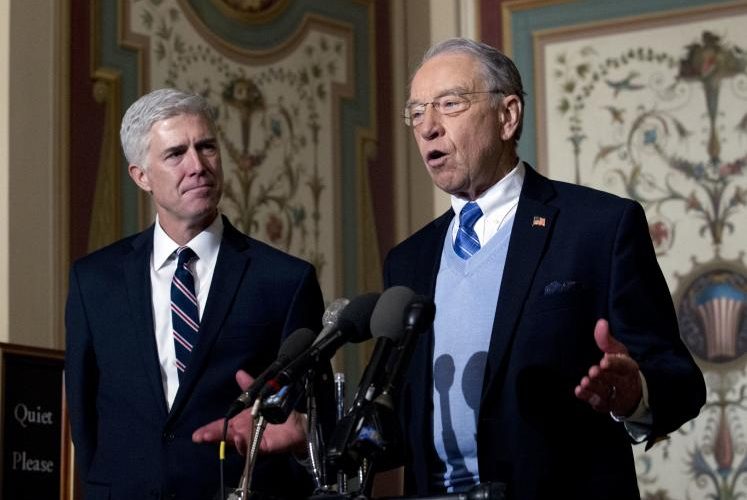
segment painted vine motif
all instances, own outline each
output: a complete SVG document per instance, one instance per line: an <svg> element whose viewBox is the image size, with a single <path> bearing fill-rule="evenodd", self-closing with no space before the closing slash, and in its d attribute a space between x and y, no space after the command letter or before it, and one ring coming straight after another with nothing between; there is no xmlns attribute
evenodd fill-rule
<svg viewBox="0 0 747 500"><path fill-rule="evenodd" d="M339 64L344 60L344 46L341 40L322 34L310 35L292 62L261 67L251 67L229 60L205 43L188 41L178 28L184 21L178 8L164 5L162 1L148 0L139 13L141 25L151 34L152 55L155 65L164 71L162 84L202 94L212 103L217 117L219 138L223 146L225 182L222 208L241 230L314 263L321 280L328 262L323 246L323 224L334 225L321 214L332 212L323 206L331 197L322 165L325 159L329 165L329 147L323 143L323 136L331 135L329 122L322 114L330 108L331 86L345 76Z"/></svg>
<svg viewBox="0 0 747 500"><path fill-rule="evenodd" d="M703 366L710 395L700 417L677 431L690 442L684 464L664 464L672 474L689 476L686 497L731 500L747 497L747 364L747 270L743 263L744 252L729 262L720 255L728 238L738 238L745 230L736 222L746 214L747 186L744 173L747 166L747 49L712 30L702 30L676 55L652 46L636 46L602 57L591 43L573 51L559 51L552 60L550 81L555 85L554 113L562 118L566 143L574 161L572 179L575 183L612 186L621 194L641 202L647 213L650 235L658 255L665 256L672 251L680 229L697 227L696 235L710 243L713 257L701 264L692 256L692 269L683 275L674 272L679 284L678 316L682 338ZM642 498L649 500L673 500L669 490L659 487L660 469L651 454L642 453L636 456ZM658 446L663 462L671 461L670 441ZM704 109L700 115L687 111L692 108ZM723 104L724 92L728 91L728 107ZM589 133L604 128L604 134Z"/></svg>
<svg viewBox="0 0 747 500"><path fill-rule="evenodd" d="M728 45L716 35L707 31L702 33L702 41L687 46L685 57L680 59L650 47L630 48L617 57L610 57L601 62L594 62L596 51L592 46L584 48L576 60L564 55L558 58L554 77L562 83L563 95L556 109L568 122L568 139L572 144L575 163L575 183L581 183L581 147L585 139L583 118L588 99L598 85L612 90L612 101L602 108L611 123L620 133L609 142L596 145L593 167L607 161L610 173L619 177L628 196L653 209L670 202L681 203L691 215L701 221L700 234L709 236L715 245L720 245L726 233L734 233L734 225L730 220L735 213L747 204L747 193L743 185L738 183L747 165L747 152L733 158L722 158L720 130L728 124L719 125L719 97L722 86L733 80L734 93L745 101L745 110L738 122L731 125L735 131L747 135L747 55L741 47ZM702 124L682 122L674 112L697 94L702 91L707 110L707 158L690 159L681 155L675 148L694 137L693 129ZM644 89L652 90L658 98L652 105L640 104L633 109L618 106L614 100L620 94L637 92ZM678 68L671 81L667 81L664 72L655 74L649 82L642 80L636 64L661 65L669 69ZM657 156L671 171L663 180L655 178L646 171L646 156ZM655 240L670 236L665 228L660 225L651 229Z"/></svg>

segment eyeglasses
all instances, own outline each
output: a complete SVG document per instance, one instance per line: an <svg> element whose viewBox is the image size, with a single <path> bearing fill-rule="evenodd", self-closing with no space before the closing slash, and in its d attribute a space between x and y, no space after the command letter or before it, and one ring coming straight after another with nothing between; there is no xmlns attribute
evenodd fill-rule
<svg viewBox="0 0 747 500"><path fill-rule="evenodd" d="M405 107L403 115L406 126L416 127L424 121L426 109L429 104L433 106L433 109L442 115L451 116L464 112L470 107L473 101L464 96L479 94L501 94L500 90L493 90L489 91L463 92L446 94L437 98L430 102L414 104Z"/></svg>

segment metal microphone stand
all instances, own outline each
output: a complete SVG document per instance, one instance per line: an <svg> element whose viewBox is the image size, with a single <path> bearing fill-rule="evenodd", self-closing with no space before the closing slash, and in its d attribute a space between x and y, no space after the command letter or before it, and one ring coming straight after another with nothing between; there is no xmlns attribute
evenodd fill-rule
<svg viewBox="0 0 747 500"><path fill-rule="evenodd" d="M324 466L320 453L322 452L321 431L319 422L314 380L315 376L313 371L307 376L305 384L307 399L307 413L308 417L307 440L307 445L313 478L315 485L317 491L321 491L326 483L326 478Z"/></svg>
<svg viewBox="0 0 747 500"><path fill-rule="evenodd" d="M250 486L254 467L260 446L261 441L267 422L262 414L257 418L259 411L260 400L258 399L255 403L252 409L253 422L252 437L250 448L247 453L244 469L241 478L239 488L229 495L227 500L248 500L250 491Z"/></svg>

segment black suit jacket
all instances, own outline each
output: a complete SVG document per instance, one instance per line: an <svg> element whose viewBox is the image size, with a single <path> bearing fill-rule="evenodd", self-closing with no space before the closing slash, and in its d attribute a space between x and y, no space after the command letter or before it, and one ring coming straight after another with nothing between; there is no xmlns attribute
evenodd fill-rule
<svg viewBox="0 0 747 500"><path fill-rule="evenodd" d="M477 427L478 464L481 481L502 481L508 484L509 497L522 500L563 498L586 499L630 499L639 497L629 436L621 423L595 411L574 396L574 388L588 369L602 358L592 335L597 318L608 318L613 334L626 345L647 380L653 423L651 441L670 432L697 415L706 397L702 375L679 337L677 322L668 288L656 260L642 208L637 203L591 189L548 180L528 166L516 213L489 346ZM406 489L411 494L433 493L428 488L429 474L435 469L432 424L432 332L419 338L399 403L407 450ZM433 296L444 240L454 212L449 211L390 251L385 263L385 285L407 285L419 293Z"/></svg>
<svg viewBox="0 0 747 500"><path fill-rule="evenodd" d="M313 266L240 233L224 217L224 232L200 329L200 336L170 411L165 400L154 333L149 266L153 243L153 228L113 244L77 261L72 267L66 315L67 341L65 374L67 399L79 471L87 499L99 498L124 499L168 498L204 500L212 498L219 488L218 445L194 444L190 438L195 429L223 416L240 391L233 376L240 367L256 376L274 360L283 338L302 326L319 330L323 302ZM261 459L254 472L254 484L258 489L293 496L302 495L311 486L308 477L291 456L280 455ZM230 449L226 461L226 485L236 487L245 460Z"/></svg>

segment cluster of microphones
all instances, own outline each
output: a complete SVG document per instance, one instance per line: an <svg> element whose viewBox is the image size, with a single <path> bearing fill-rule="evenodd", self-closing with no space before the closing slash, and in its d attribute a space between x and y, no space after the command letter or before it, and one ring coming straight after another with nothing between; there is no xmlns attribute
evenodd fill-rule
<svg viewBox="0 0 747 500"><path fill-rule="evenodd" d="M323 330L318 334L304 327L290 334L280 347L277 358L229 408L226 420L248 408L269 424L283 423L305 394L309 429L308 443L312 469L318 492L330 491L346 493L341 477L356 477L359 483L358 496L369 494L374 473L401 465L401 434L395 408L398 393L419 334L429 329L435 316L435 305L430 298L416 294L408 287L396 286L379 293L364 294L350 300L338 299L332 302L323 314ZM370 360L360 378L360 383L347 410L338 415L333 431L322 438L317 414L315 382L327 369L329 361L338 349L347 343L359 343L372 337L376 339Z"/></svg>

